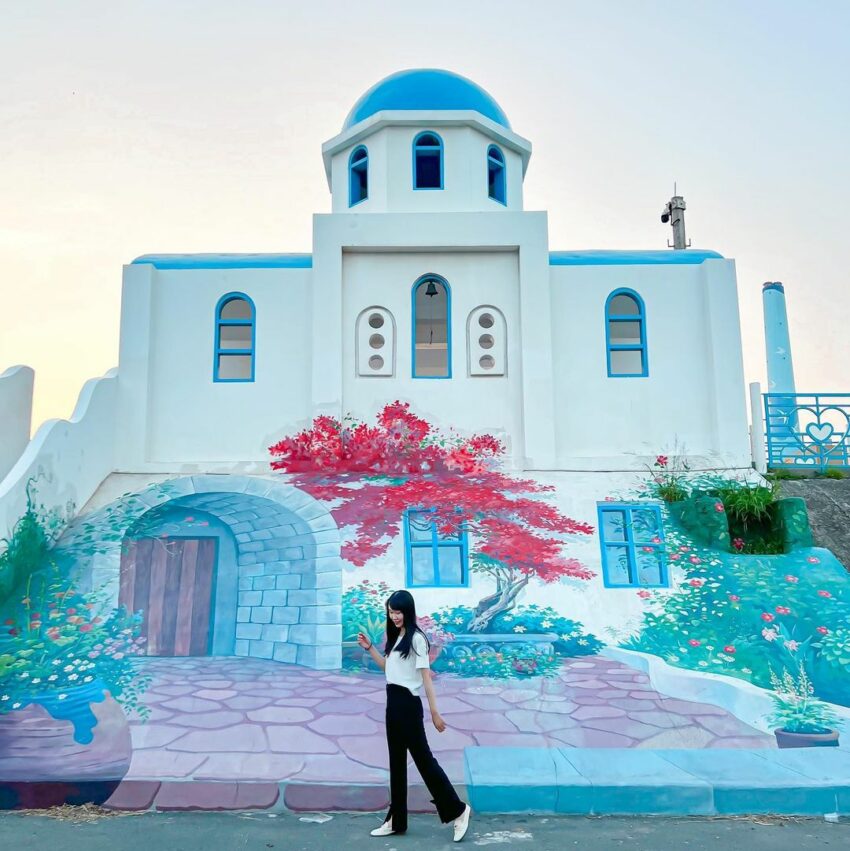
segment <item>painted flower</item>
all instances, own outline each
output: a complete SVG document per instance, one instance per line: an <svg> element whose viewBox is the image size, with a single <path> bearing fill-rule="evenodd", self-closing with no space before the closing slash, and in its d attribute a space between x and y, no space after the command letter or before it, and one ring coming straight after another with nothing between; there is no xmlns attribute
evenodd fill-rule
<svg viewBox="0 0 850 851"><path fill-rule="evenodd" d="M774 629L764 628L761 634L764 639L770 642L774 641L778 636L778 632Z"/></svg>
<svg viewBox="0 0 850 851"><path fill-rule="evenodd" d="M513 628L513 632L518 633L526 632L526 627L521 625L518 625Z"/></svg>
<svg viewBox="0 0 850 851"><path fill-rule="evenodd" d="M789 607L783 606L777 606L775 609L776 613L780 615L788 615L791 611Z"/></svg>
<svg viewBox="0 0 850 851"><path fill-rule="evenodd" d="M728 597L731 602L740 602L740 596L733 594L729 594Z"/></svg>
<svg viewBox="0 0 850 851"><path fill-rule="evenodd" d="M689 561L694 565L699 564L701 563L701 559L697 556L693 555L689 557Z"/></svg>
<svg viewBox="0 0 850 851"><path fill-rule="evenodd" d="M832 597L831 593L829 591L825 590L818 590L817 592L818 596L822 597L823 598L828 598Z"/></svg>
<svg viewBox="0 0 850 851"><path fill-rule="evenodd" d="M552 621L549 620L545 620L541 622L541 627L545 629L550 629L553 625Z"/></svg>
<svg viewBox="0 0 850 851"><path fill-rule="evenodd" d="M569 641L572 636L569 634L565 633L565 634L560 635L560 639L565 642Z"/></svg>
<svg viewBox="0 0 850 851"><path fill-rule="evenodd" d="M796 652L799 647L799 643L794 640L788 640L784 642L785 648L792 652Z"/></svg>
<svg viewBox="0 0 850 851"><path fill-rule="evenodd" d="M650 598L651 595L650 592L644 589L642 589L637 592L637 595L639 598L646 599Z"/></svg>
<svg viewBox="0 0 850 851"><path fill-rule="evenodd" d="M688 642L689 645L693 647L698 647L702 644L699 640L695 639L690 639Z"/></svg>
<svg viewBox="0 0 850 851"><path fill-rule="evenodd" d="M827 635L830 631L827 627L823 626L820 626L816 628L817 632L822 635Z"/></svg>
<svg viewBox="0 0 850 851"><path fill-rule="evenodd" d="M740 552L744 549L745 545L745 541L740 537L736 537L732 542L733 547L736 551Z"/></svg>
<svg viewBox="0 0 850 851"><path fill-rule="evenodd" d="M72 607L67 609L66 612L67 615L75 615L77 611L77 609Z"/></svg>
<svg viewBox="0 0 850 851"><path fill-rule="evenodd" d="M651 540L652 543L658 544L662 543L661 539L660 537L656 535Z"/></svg>
<svg viewBox="0 0 850 851"><path fill-rule="evenodd" d="M787 575L784 577L786 582L793 584L795 584L799 582L799 578L793 575Z"/></svg>
<svg viewBox="0 0 850 851"><path fill-rule="evenodd" d="M667 468L669 460L667 455L658 455L655 462L655 466L662 468Z"/></svg>
<svg viewBox="0 0 850 851"><path fill-rule="evenodd" d="M700 578L694 578L689 580L688 584L693 587L698 588L702 587L705 583L705 580Z"/></svg>
<svg viewBox="0 0 850 851"><path fill-rule="evenodd" d="M813 564L815 564L820 563L820 559L818 557L814 556L810 556L808 557L807 558L807 562Z"/></svg>
<svg viewBox="0 0 850 851"><path fill-rule="evenodd" d="M91 624L85 624L85 623L78 626L78 630L81 632L87 632L91 631L93 627L92 626Z"/></svg>
<svg viewBox="0 0 850 851"><path fill-rule="evenodd" d="M652 553L654 550L654 548L649 546L645 546L641 548L643 553Z"/></svg>
<svg viewBox="0 0 850 851"><path fill-rule="evenodd" d="M775 618L773 614L766 612L761 614L761 619L766 622L769 623L775 620Z"/></svg>
<svg viewBox="0 0 850 851"><path fill-rule="evenodd" d="M714 508L715 512L719 513L723 513L725 512L725 508L722 502L718 502L714 504Z"/></svg>
<svg viewBox="0 0 850 851"><path fill-rule="evenodd" d="M731 645L726 645L723 649L725 653L730 654L735 654L736 650L735 646Z"/></svg>
<svg viewBox="0 0 850 851"><path fill-rule="evenodd" d="M673 562L680 560L681 556L678 554L673 554L669 555L668 560L671 561L675 561Z"/></svg>

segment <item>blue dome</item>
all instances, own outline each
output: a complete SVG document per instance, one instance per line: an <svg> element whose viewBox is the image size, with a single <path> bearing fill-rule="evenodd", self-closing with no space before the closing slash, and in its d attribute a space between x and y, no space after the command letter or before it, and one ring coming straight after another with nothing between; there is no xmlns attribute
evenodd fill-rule
<svg viewBox="0 0 850 851"><path fill-rule="evenodd" d="M398 72L387 77L368 90L356 103L346 118L343 127L343 131L383 110L469 110L476 111L506 128L510 129L508 118L496 101L483 89L469 79L448 71L435 69L415 69Z"/></svg>

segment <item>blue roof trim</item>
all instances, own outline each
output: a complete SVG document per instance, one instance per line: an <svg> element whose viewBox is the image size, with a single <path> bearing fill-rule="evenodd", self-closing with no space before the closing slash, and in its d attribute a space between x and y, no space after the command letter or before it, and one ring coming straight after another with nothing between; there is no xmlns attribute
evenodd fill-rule
<svg viewBox="0 0 850 851"><path fill-rule="evenodd" d="M312 269L312 254L146 254L132 260L132 265L149 264L160 270L191 269L228 269L261 268Z"/></svg>
<svg viewBox="0 0 850 851"><path fill-rule="evenodd" d="M549 265L554 266L617 265L698 265L709 259L724 259L722 255L715 251L694 249L684 249L686 250L633 251L599 250L577 251L555 251L549 253Z"/></svg>
<svg viewBox="0 0 850 851"><path fill-rule="evenodd" d="M784 285L780 282L765 282L763 285L763 291L775 290L781 293L784 293Z"/></svg>
<svg viewBox="0 0 850 851"><path fill-rule="evenodd" d="M395 73L380 81L361 96L348 114L343 125L345 130L379 112L385 110L435 111L442 110L471 110L479 113L510 130L511 126L507 116L492 96L474 82L460 75L440 69L412 69Z"/></svg>

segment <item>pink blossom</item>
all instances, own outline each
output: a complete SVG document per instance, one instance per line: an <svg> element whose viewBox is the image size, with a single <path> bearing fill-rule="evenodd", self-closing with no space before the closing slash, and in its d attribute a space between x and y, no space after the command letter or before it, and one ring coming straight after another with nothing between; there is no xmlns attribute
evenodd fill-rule
<svg viewBox="0 0 850 851"><path fill-rule="evenodd" d="M730 601L733 602L739 602L741 598L737 595L733 594L729 594L728 596Z"/></svg>
<svg viewBox="0 0 850 851"><path fill-rule="evenodd" d="M690 639L688 642L689 645L693 647L697 647L701 645L701 641L694 639Z"/></svg>
<svg viewBox="0 0 850 851"><path fill-rule="evenodd" d="M732 540L732 544L734 549L739 552L743 550L745 546L745 542L742 538L738 537Z"/></svg>
<svg viewBox="0 0 850 851"><path fill-rule="evenodd" d="M714 506L714 510L718 513L723 513L725 512L725 508L722 502L717 502Z"/></svg>
<svg viewBox="0 0 850 851"><path fill-rule="evenodd" d="M656 457L655 466L661 467L663 468L667 467L669 461L668 456L664 455L660 455Z"/></svg>
<svg viewBox="0 0 850 851"><path fill-rule="evenodd" d="M88 653L88 658L93 659L97 658L101 655L99 651L94 650Z"/></svg>
<svg viewBox="0 0 850 851"><path fill-rule="evenodd" d="M815 556L811 556L806 558L808 563L815 564L820 563L820 559Z"/></svg>
<svg viewBox="0 0 850 851"><path fill-rule="evenodd" d="M793 575L787 575L784 577L786 582L794 584L798 583L799 579L795 576Z"/></svg>
<svg viewBox="0 0 850 851"><path fill-rule="evenodd" d="M705 580L700 578L694 578L690 580L688 584L694 587L699 588L705 584Z"/></svg>
<svg viewBox="0 0 850 851"><path fill-rule="evenodd" d="M773 614L765 612L766 613L762 613L761 618L764 621L769 623L775 620L775 618Z"/></svg>
<svg viewBox="0 0 850 851"><path fill-rule="evenodd" d="M736 653L736 648L732 645L728 645L723 648L724 652L731 655Z"/></svg>
<svg viewBox="0 0 850 851"><path fill-rule="evenodd" d="M689 561L693 564L701 564L701 560L698 556L694 555L693 555L689 557Z"/></svg>
<svg viewBox="0 0 850 851"><path fill-rule="evenodd" d="M830 592L826 590L818 590L817 593L820 597L825 598L829 598L832 596Z"/></svg>
<svg viewBox="0 0 850 851"><path fill-rule="evenodd" d="M786 615L790 614L790 608L783 606L777 606L775 609L776 613L780 615Z"/></svg>
<svg viewBox="0 0 850 851"><path fill-rule="evenodd" d="M637 592L637 596L643 599L647 599L651 596L650 592L644 589L642 589Z"/></svg>
<svg viewBox="0 0 850 851"><path fill-rule="evenodd" d="M651 539L652 543L659 544L661 543L661 539L659 536L655 536Z"/></svg>
<svg viewBox="0 0 850 851"><path fill-rule="evenodd" d="M651 553L655 550L654 549L653 547L645 546L646 547L642 547L642 552L647 553Z"/></svg>
<svg viewBox="0 0 850 851"><path fill-rule="evenodd" d="M668 558L669 561L676 561L680 560L681 556L678 554L670 554Z"/></svg>
<svg viewBox="0 0 850 851"><path fill-rule="evenodd" d="M777 630L773 629L764 628L761 633L764 639L771 642L775 640L778 635Z"/></svg>
<svg viewBox="0 0 850 851"><path fill-rule="evenodd" d="M784 642L785 648L792 652L796 652L798 650L799 646L798 642L794 640L789 640Z"/></svg>
<svg viewBox="0 0 850 851"><path fill-rule="evenodd" d="M817 632L822 635L827 635L831 631L827 628L823 626L820 626L816 628Z"/></svg>

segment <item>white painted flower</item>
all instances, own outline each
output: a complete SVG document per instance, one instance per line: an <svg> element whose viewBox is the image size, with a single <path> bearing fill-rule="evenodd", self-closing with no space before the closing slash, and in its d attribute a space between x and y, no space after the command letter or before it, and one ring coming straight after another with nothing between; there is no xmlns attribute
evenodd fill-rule
<svg viewBox="0 0 850 851"><path fill-rule="evenodd" d="M17 702L12 704L12 709L16 709L20 708L22 704L19 702Z"/></svg>
<svg viewBox="0 0 850 851"><path fill-rule="evenodd" d="M33 684L36 684L41 683L41 678L33 678L32 681Z"/></svg>
<svg viewBox="0 0 850 851"><path fill-rule="evenodd" d="M554 624L549 620L545 620L541 622L541 624L542 628L547 629L551 628Z"/></svg>
<svg viewBox="0 0 850 851"><path fill-rule="evenodd" d="M742 673L747 674L751 674L752 672L752 670L748 668L742 668L741 671Z"/></svg>
<svg viewBox="0 0 850 851"><path fill-rule="evenodd" d="M3 695L1 696L0 697L0 701L6 701L10 700L10 696L8 695Z"/></svg>
<svg viewBox="0 0 850 851"><path fill-rule="evenodd" d="M68 694L62 693L58 695L58 699L61 700L62 700L66 699L67 695Z"/></svg>
<svg viewBox="0 0 850 851"><path fill-rule="evenodd" d="M518 625L513 628L514 633L522 633L526 631L526 627L525 627L521 625Z"/></svg>
<svg viewBox="0 0 850 851"><path fill-rule="evenodd" d="M61 660L59 659L54 659L51 664L55 666L61 664Z"/></svg>
<svg viewBox="0 0 850 851"><path fill-rule="evenodd" d="M78 674L72 674L68 677L69 681L74 681L78 679Z"/></svg>
<svg viewBox="0 0 850 851"><path fill-rule="evenodd" d="M577 643L582 646L587 646L589 643L587 639L581 638L582 639L578 639Z"/></svg>
<svg viewBox="0 0 850 851"><path fill-rule="evenodd" d="M49 682L50 681L54 681L58 679L58 675L54 674L52 674L47 678Z"/></svg>
<svg viewBox="0 0 850 851"><path fill-rule="evenodd" d="M74 667L72 664L70 665L66 665L63 669L64 673L69 673L73 671Z"/></svg>
<svg viewBox="0 0 850 851"><path fill-rule="evenodd" d="M680 657L675 655L670 655L667 660L673 663L680 661Z"/></svg>
<svg viewBox="0 0 850 851"><path fill-rule="evenodd" d="M708 667L709 663L707 661L703 660L702 660L698 662L698 665L701 667Z"/></svg>
<svg viewBox="0 0 850 851"><path fill-rule="evenodd" d="M91 682L93 679L93 677L89 675L90 676L86 676L83 680L84 683Z"/></svg>
<svg viewBox="0 0 850 851"><path fill-rule="evenodd" d="M29 673L24 671L20 673L20 677L23 679L25 679L29 678Z"/></svg>
<svg viewBox="0 0 850 851"><path fill-rule="evenodd" d="M464 620L462 617L457 617L453 619L453 623L458 624L463 624Z"/></svg>
<svg viewBox="0 0 850 851"><path fill-rule="evenodd" d="M567 640L568 642L571 637L571 635L567 633L560 635L560 639L566 642Z"/></svg>

